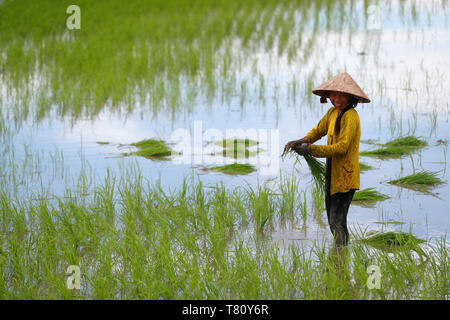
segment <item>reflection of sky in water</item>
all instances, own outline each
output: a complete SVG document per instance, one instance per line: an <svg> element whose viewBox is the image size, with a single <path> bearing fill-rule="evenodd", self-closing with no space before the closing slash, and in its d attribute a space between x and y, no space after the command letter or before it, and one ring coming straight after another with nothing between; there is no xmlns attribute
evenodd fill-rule
<svg viewBox="0 0 450 320"><path fill-rule="evenodd" d="M450 181L447 171L446 157L447 147L435 146L437 139L450 139L448 75L450 71L450 34L448 30L448 9L436 8L426 0L417 5L418 25L395 16L398 3L391 7L380 4L381 30L377 32L366 32L363 27L349 32L336 33L331 31L318 33L311 60L304 62L299 59L289 65L285 55L275 60L273 53L255 50L247 59L256 63L256 75L252 64L236 73L237 80L247 79L247 89L242 110L239 89L227 104L218 98L208 103L198 101L192 108L193 112L188 114L182 111L178 114L141 112L146 106L126 119L112 115L106 110L93 120L79 120L73 127L56 119L44 120L37 125L30 121L22 126L14 141L18 156L22 155L20 146L27 144L33 150L53 151L55 147L64 152L65 163L70 166L71 172L76 173L81 169L80 154L81 145L86 160L91 164L98 181L102 181L108 167L117 171L121 164L136 161L140 164L143 176L152 181L159 179L164 187L176 188L190 174L197 175L207 186L222 182L227 186L254 185L274 176L261 175L261 170L247 176L230 176L198 170L203 163L179 164L169 161L154 161L136 157L121 158L120 153L135 149L122 145L153 137L169 140L175 130L184 129L190 132L194 144L194 121L201 121L203 132L215 128L225 136L226 129L278 130L279 138L276 144L263 144L264 156L271 155L277 160L286 142L303 136L315 125L330 106L320 104L316 95L309 100L305 87L309 77L314 87L327 80L329 72L333 75L345 70L351 74L372 100L371 104L361 104L357 107L362 127L362 139L374 139L385 142L400 135L413 134L424 137L431 145L410 157L394 160L381 160L361 156L361 161L377 168L361 174L361 189L371 187L392 197L373 208L350 206L349 223L354 229L364 225L371 229L381 229L376 221L392 220L407 222L401 226L382 226L408 232L410 225L414 233L422 237L446 236L450 220L445 210L450 204L450 188L448 184L432 189L441 199L384 183L399 176L410 174L415 170L439 171L444 180ZM285 232L277 230L273 235L274 240L285 237L307 237L313 234L329 234L324 213L325 227L310 219L308 236L292 229ZM281 170L292 174L293 158L278 162ZM259 75L264 76L265 84L264 93L265 101L258 99ZM295 104L287 89L294 78L298 83ZM303 163L299 168L303 185L309 184L308 169ZM56 193L62 193L63 182L55 180L53 187ZM425 6L431 6L432 19L429 23ZM360 150L370 149L370 145L360 144ZM95 141L109 141L109 145L99 145ZM324 137L319 143L326 144ZM236 43L235 51L240 52Z"/></svg>

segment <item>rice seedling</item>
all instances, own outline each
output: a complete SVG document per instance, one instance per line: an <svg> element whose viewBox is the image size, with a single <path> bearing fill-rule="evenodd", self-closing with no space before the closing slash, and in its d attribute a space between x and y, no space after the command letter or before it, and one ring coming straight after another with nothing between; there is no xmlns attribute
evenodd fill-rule
<svg viewBox="0 0 450 320"><path fill-rule="evenodd" d="M323 189L318 187L317 184L315 184L312 190L312 197L315 207L316 211L316 215L319 216L324 212L325 208L325 199L324 201L325 196L324 191Z"/></svg>
<svg viewBox="0 0 450 320"><path fill-rule="evenodd" d="M324 193L325 187L325 175L326 171L325 164L318 160L314 157L308 154L307 154L303 156L310 170L315 184L320 192ZM288 151L288 154L292 154L296 152L292 149ZM299 162L299 158L297 155L295 163ZM285 154L282 154L282 158L286 156Z"/></svg>
<svg viewBox="0 0 450 320"><path fill-rule="evenodd" d="M255 227L257 232L263 231L267 224L272 218L274 214L275 210L274 194L272 192L266 185L262 186L258 186L256 191L249 187L245 189L247 194L249 205L254 218Z"/></svg>
<svg viewBox="0 0 450 320"><path fill-rule="evenodd" d="M280 215L282 219L287 216L292 218L298 206L298 196L299 182L296 176L287 177L283 177L280 169L280 178L279 189L281 194L279 198L280 201L279 208Z"/></svg>
<svg viewBox="0 0 450 320"><path fill-rule="evenodd" d="M353 197L352 201L374 201L372 202L378 201L382 201L390 198L389 196L381 193L377 191L374 188L370 187L372 188L368 188L358 191L356 191Z"/></svg>
<svg viewBox="0 0 450 320"><path fill-rule="evenodd" d="M381 145L384 147L369 151L364 151L360 152L360 155L367 156L390 157L394 158L399 157L410 154L412 150L420 148L427 146L427 142L418 138L414 136L408 136L404 137L400 137L396 139L390 141Z"/></svg>
<svg viewBox="0 0 450 320"><path fill-rule="evenodd" d="M365 156L385 157L386 158L397 158L410 154L411 151L410 148L404 147L394 147L390 146L388 147L380 148L375 150L367 151L363 151L359 153L360 155Z"/></svg>
<svg viewBox="0 0 450 320"><path fill-rule="evenodd" d="M414 136L408 136L404 137L401 137L390 141L385 144L385 146L390 147L403 147L416 148L420 148L428 145L426 141Z"/></svg>
<svg viewBox="0 0 450 320"><path fill-rule="evenodd" d="M359 162L359 167L361 172L364 171L370 170L374 168L373 167L365 163L361 162Z"/></svg>
<svg viewBox="0 0 450 320"><path fill-rule="evenodd" d="M394 180L388 181L388 183L400 186L410 187L419 186L430 187L446 183L437 177L438 172L425 171L421 171L411 175L399 178Z"/></svg>
<svg viewBox="0 0 450 320"><path fill-rule="evenodd" d="M375 247L381 248L385 248L400 247L400 246L407 247L412 249L416 249L418 244L425 242L425 240L419 239L408 233L396 232L386 232L382 233L378 233L370 237L360 240Z"/></svg>
<svg viewBox="0 0 450 320"><path fill-rule="evenodd" d="M302 191L299 193L303 195L303 199L300 200L302 200L300 203L300 215L303 221L305 221L307 217L308 209L308 204L307 200L306 193L305 191Z"/></svg>
<svg viewBox="0 0 450 320"><path fill-rule="evenodd" d="M241 145L245 148L252 146L258 145L259 143L260 142L256 141L246 138L247 139L240 139L237 138L233 139L226 139L219 141L214 141L213 143L219 146L221 146L225 149L233 148L239 145Z"/></svg>
<svg viewBox="0 0 450 320"><path fill-rule="evenodd" d="M133 153L138 156L142 156L150 159L157 158L163 158L171 155L172 152L165 142L161 140L153 139L148 139L133 143L130 145L137 147L139 150Z"/></svg>
<svg viewBox="0 0 450 320"><path fill-rule="evenodd" d="M325 165L314 157L308 154L304 156L304 157L309 167L314 180L316 185L321 192L324 193L325 187Z"/></svg>
<svg viewBox="0 0 450 320"><path fill-rule="evenodd" d="M213 167L204 169L208 170L221 172L223 173L233 175L237 175L248 174L253 172L257 170L254 165L246 164L233 163L228 165Z"/></svg>
<svg viewBox="0 0 450 320"><path fill-rule="evenodd" d="M255 151L251 151L247 149L243 148L235 148L231 149L225 149L218 153L213 153L210 155L215 155L220 154L225 157L237 159L240 158L246 158L255 156L260 152L262 152L262 149L258 149Z"/></svg>
<svg viewBox="0 0 450 320"><path fill-rule="evenodd" d="M229 139L225 140L212 142L216 145L221 146L224 148L220 153L215 152L211 153L212 155L219 154L223 155L225 157L231 157L236 159L239 158L246 158L257 155L259 153L264 151L262 148L258 147L254 150L249 150L250 147L257 146L260 142L249 139Z"/></svg>

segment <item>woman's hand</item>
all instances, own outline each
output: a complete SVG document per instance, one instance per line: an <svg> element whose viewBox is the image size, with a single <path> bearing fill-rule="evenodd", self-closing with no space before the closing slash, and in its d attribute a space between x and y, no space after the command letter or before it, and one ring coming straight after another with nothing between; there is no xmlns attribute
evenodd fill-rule
<svg viewBox="0 0 450 320"><path fill-rule="evenodd" d="M299 146L303 143L307 143L306 142L303 138L301 139L290 141L285 145L284 150L282 154L282 158L290 149L294 149Z"/></svg>
<svg viewBox="0 0 450 320"><path fill-rule="evenodd" d="M295 146L294 151L298 154L304 156L308 154L310 152L308 152L310 144L310 143L305 142Z"/></svg>

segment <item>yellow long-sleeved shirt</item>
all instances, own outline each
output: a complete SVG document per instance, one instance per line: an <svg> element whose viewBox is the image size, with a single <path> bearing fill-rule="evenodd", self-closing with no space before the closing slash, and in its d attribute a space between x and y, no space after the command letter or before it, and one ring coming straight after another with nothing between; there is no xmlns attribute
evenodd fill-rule
<svg viewBox="0 0 450 320"><path fill-rule="evenodd" d="M335 123L339 112L333 105L319 122L303 139L311 144L308 151L312 156L331 158L332 162L331 169L330 195L340 192L346 192L352 189L360 189L359 149L361 131L359 116L356 110L353 108L345 112L341 119L341 129L339 134L334 134ZM324 136L327 135L327 145L314 145L312 144Z"/></svg>

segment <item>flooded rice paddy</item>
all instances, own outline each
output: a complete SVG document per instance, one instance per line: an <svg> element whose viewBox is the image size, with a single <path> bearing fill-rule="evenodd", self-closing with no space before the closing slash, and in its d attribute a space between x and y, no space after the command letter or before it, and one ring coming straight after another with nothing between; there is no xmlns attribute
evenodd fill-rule
<svg viewBox="0 0 450 320"><path fill-rule="evenodd" d="M132 1L120 6L106 1L73 1L81 7L81 29L69 30L66 25L68 2L26 1L20 4L9 1L0 2L0 165L2 244L1 253L1 297L46 298L363 298L448 298L448 244L450 192L447 154L449 147L450 4L446 1L269 1L194 2L192 6L180 1L155 1ZM333 249L324 204L304 160L296 164L295 157L280 158L285 142L305 136L332 105L320 103L310 90L343 70L351 74L372 101L356 106L361 122L361 151L370 151L398 137L417 136L428 144L397 157L360 156L360 161L372 168L361 172L361 190L371 188L388 197L381 201L352 203L347 217L351 234L349 280L322 271ZM374 232L406 232L426 241L421 247L432 255L422 265L406 251L399 252L394 264L392 255L358 241ZM445 183L426 188L406 188L388 182L421 171L432 171ZM164 140L174 153L164 158L140 155L137 142L149 139ZM367 266L378 263L386 276L382 290L372 291L366 288ZM82 266L82 290L72 291L65 288L66 267L73 264ZM259 142L228 155L218 141L235 138ZM207 168L235 163L249 164L257 170L231 175ZM395 270L406 264L406 274L395 275Z"/></svg>

